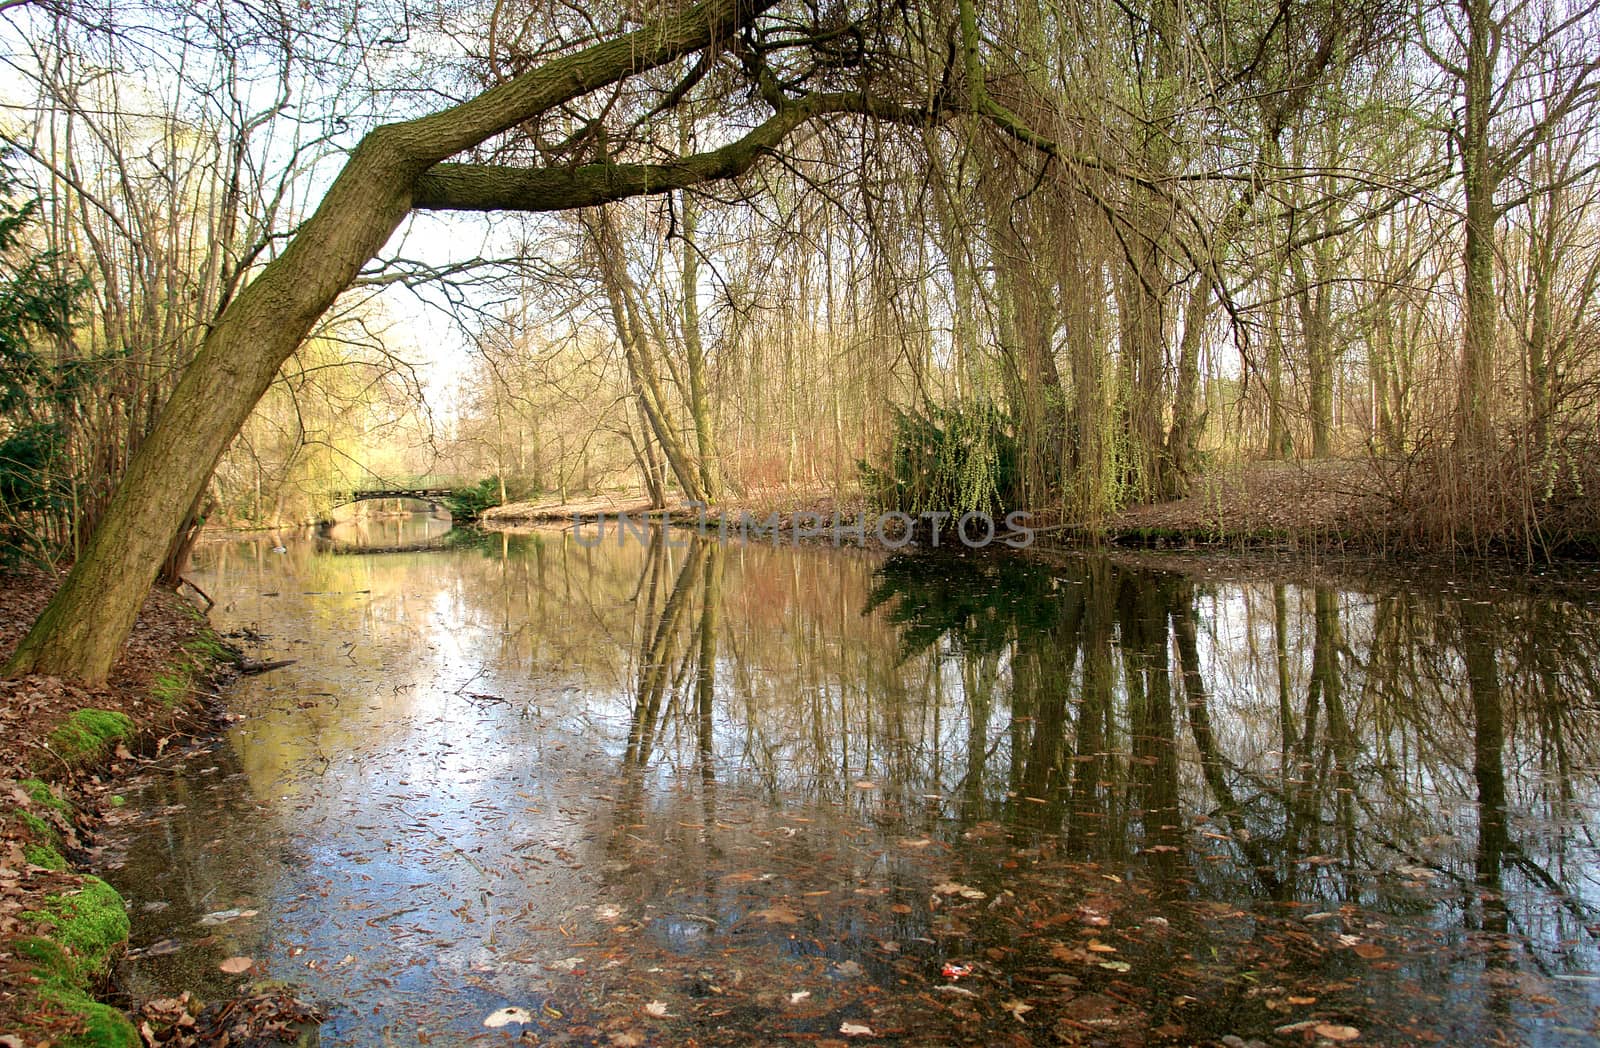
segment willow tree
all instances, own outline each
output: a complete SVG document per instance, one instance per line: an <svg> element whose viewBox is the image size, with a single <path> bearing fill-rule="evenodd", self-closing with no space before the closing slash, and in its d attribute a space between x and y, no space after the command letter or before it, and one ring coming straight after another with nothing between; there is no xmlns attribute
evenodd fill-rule
<svg viewBox="0 0 1600 1048"><path fill-rule="evenodd" d="M837 61L838 27L790 19L767 34L750 31L775 0L709 0L553 59L502 81L459 104L419 118L377 127L363 136L317 208L284 249L222 310L129 467L92 538L51 602L6 665L7 674L42 672L96 681L105 679L175 536L221 456L290 354L413 209L553 211L584 207L740 175L810 120L845 112L917 124L926 122L930 104L897 105L863 74L860 54L847 64ZM660 110L670 109L703 80L734 109L747 86L770 112L746 133L717 149L655 162L594 161L584 146L606 138L604 97L555 157L539 142L534 154L548 159L541 168L446 161L537 123L549 113L575 109L609 88L651 90L645 75L698 52L700 59L661 94ZM800 53L799 69L779 78L770 64L784 53ZM818 63L813 47L831 60Z"/></svg>

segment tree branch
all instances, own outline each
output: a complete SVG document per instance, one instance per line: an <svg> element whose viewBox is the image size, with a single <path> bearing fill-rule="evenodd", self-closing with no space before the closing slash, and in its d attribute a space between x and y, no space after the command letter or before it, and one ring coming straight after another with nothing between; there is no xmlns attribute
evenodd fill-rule
<svg viewBox="0 0 1600 1048"><path fill-rule="evenodd" d="M659 164L599 163L567 168L526 169L467 164L438 164L423 174L414 186L412 208L424 210L509 211L543 212L594 206L638 195L662 194L713 180L733 178L745 173L800 126L821 116L851 114L915 126L937 122L940 115L929 109L904 106L855 92L815 94L784 106L741 138L721 148Z"/></svg>

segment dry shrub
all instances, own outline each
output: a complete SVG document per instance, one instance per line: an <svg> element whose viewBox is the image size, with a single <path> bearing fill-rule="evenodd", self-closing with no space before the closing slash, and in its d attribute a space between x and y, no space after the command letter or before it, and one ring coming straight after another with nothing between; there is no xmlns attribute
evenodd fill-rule
<svg viewBox="0 0 1600 1048"><path fill-rule="evenodd" d="M1528 433L1503 433L1490 449L1468 449L1450 440L1428 441L1405 458L1374 460L1374 476L1385 508L1364 521L1350 521L1351 530L1369 532L1359 536L1384 549L1519 557L1531 561L1600 550L1600 435L1575 427L1547 438L1541 448Z"/></svg>

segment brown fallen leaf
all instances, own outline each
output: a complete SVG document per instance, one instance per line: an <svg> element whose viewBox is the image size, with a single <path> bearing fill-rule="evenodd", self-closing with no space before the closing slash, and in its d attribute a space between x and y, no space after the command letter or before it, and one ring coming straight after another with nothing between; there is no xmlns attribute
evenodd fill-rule
<svg viewBox="0 0 1600 1048"><path fill-rule="evenodd" d="M987 895L982 891L957 882L944 882L934 886L932 890L936 895L957 895L962 898L974 901L985 899Z"/></svg>
<svg viewBox="0 0 1600 1048"><path fill-rule="evenodd" d="M224 960L218 965L221 971L228 974L242 974L248 971L253 967L255 962L250 957L236 956Z"/></svg>
<svg viewBox="0 0 1600 1048"><path fill-rule="evenodd" d="M1374 960L1387 956L1384 947L1371 943L1361 943L1356 945L1352 949L1355 954L1363 959Z"/></svg>
<svg viewBox="0 0 1600 1048"><path fill-rule="evenodd" d="M752 912L751 916L771 923L784 924L798 924L801 918L798 914L784 903L780 901L767 908Z"/></svg>
<svg viewBox="0 0 1600 1048"><path fill-rule="evenodd" d="M1286 998L1288 1004L1296 1006L1308 1006L1316 1003L1319 998L1312 996L1295 996L1291 995Z"/></svg>
<svg viewBox="0 0 1600 1048"><path fill-rule="evenodd" d="M1018 999L1013 999L1002 1004L1002 1008L1009 1013L1019 1022L1025 1022L1024 1015L1028 1012L1033 1010L1033 1006L1026 1003Z"/></svg>
<svg viewBox="0 0 1600 1048"><path fill-rule="evenodd" d="M1322 1037L1341 1042L1354 1040L1360 1037L1360 1031L1356 1028L1344 1025L1328 1024L1319 1024L1313 1027L1313 1032Z"/></svg>

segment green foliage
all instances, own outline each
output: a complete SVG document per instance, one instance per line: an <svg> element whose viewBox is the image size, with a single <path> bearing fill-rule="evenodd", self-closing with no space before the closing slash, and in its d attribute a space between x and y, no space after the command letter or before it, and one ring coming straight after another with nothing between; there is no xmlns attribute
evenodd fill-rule
<svg viewBox="0 0 1600 1048"><path fill-rule="evenodd" d="M457 522L474 520L486 509L500 505L501 480L499 476L488 476L473 487L458 489L443 501ZM536 493L507 479L506 497L514 501L530 497Z"/></svg>
<svg viewBox="0 0 1600 1048"><path fill-rule="evenodd" d="M1016 444L1008 418L990 401L981 400L969 404L944 407L931 406L924 411L896 412L888 464L881 467L859 462L863 486L880 509L901 511L913 515L939 510L956 516L968 512L985 512L994 515L1014 505L1019 492Z"/></svg>
<svg viewBox="0 0 1600 1048"><path fill-rule="evenodd" d="M120 712L95 709L84 709L76 712L50 734L49 740L55 751L70 763L86 763L99 758L112 741L132 735L132 720Z"/></svg>
<svg viewBox="0 0 1600 1048"><path fill-rule="evenodd" d="M71 518L70 428L76 407L97 370L93 361L63 361L40 349L70 334L72 312L85 282L65 276L59 255L30 246L28 236L38 205L37 198L18 204L11 201L18 180L0 156L0 512L0 556L14 558L49 545L42 518Z"/></svg>
<svg viewBox="0 0 1600 1048"><path fill-rule="evenodd" d="M887 606L889 619L900 628L906 656L929 649L946 637L963 651L978 655L999 654L1015 637L1041 634L1056 627L1067 606L1054 575L1019 557L961 558L902 554L888 558L875 572L863 615Z"/></svg>

